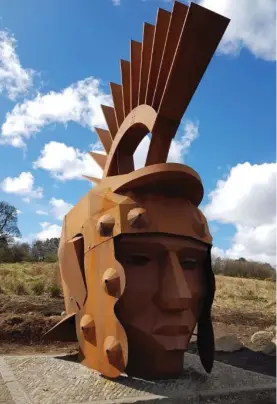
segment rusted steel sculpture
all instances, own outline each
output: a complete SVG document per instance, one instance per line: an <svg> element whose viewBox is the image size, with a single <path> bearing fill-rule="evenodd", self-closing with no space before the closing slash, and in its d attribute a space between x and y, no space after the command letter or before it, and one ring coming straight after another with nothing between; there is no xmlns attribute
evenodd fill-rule
<svg viewBox="0 0 277 404"><path fill-rule="evenodd" d="M215 288L210 252L212 240L205 217L198 208L203 196L203 187L199 175L191 168L182 164L166 163L170 145L185 111L209 63L228 24L228 19L193 3L189 7L176 1L171 12L159 9L155 26L145 23L142 43L131 41L131 62L121 60L122 85L110 84L114 107L102 106L108 129L95 128L107 154L89 153L103 169L103 179L87 177L96 184L64 218L59 251L60 270L67 316L47 334L48 339L79 340L81 362L113 379L123 372L140 377L155 378L175 377L182 373L184 354L196 325L199 354L204 368L210 373L213 364L214 342L211 312ZM142 138L150 132L152 136L145 167L134 171L133 155Z"/></svg>

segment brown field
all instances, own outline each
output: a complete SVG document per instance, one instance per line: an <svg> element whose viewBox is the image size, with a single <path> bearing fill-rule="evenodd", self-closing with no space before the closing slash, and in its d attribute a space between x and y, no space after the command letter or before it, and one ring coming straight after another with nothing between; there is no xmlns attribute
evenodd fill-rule
<svg viewBox="0 0 277 404"><path fill-rule="evenodd" d="M11 342L23 345L39 345L40 335L61 319L60 313L64 310L62 295L60 295L59 280L57 273L58 263L24 263L6 264L2 263L0 267L0 336L2 351L6 349L6 344ZM276 301L275 290L275 281L228 277L217 274L216 279L217 289L213 310L213 318L216 336L233 333L237 334L247 345L252 333L259 330L275 329L275 305Z"/></svg>

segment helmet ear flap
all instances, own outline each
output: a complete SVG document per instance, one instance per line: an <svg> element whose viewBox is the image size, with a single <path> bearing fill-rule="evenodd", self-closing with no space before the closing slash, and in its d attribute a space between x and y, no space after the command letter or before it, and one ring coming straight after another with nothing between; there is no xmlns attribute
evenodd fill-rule
<svg viewBox="0 0 277 404"><path fill-rule="evenodd" d="M204 300L203 308L198 321L197 345L200 359L203 366L206 372L210 373L213 367L214 359L214 353L215 347L214 338L214 334L211 316L211 311L215 293L215 279L211 263L211 247L207 256L204 268L205 274L206 296Z"/></svg>

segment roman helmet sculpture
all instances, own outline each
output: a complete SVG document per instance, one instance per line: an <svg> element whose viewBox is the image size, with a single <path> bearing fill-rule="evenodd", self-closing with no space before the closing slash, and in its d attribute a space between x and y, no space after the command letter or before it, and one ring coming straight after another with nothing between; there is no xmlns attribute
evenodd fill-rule
<svg viewBox="0 0 277 404"><path fill-rule="evenodd" d="M46 334L45 339L78 340L82 363L108 377L114 378L123 373L134 376L156 379L180 376L183 370L184 353L197 325L197 344L201 361L206 371L210 372L213 366L214 342L211 311L215 290L215 282L211 264L212 238L205 218L198 207L203 197L203 186L199 175L191 168L183 164L167 163L168 152L183 115L229 23L228 19L194 3L188 6L176 1L171 12L159 9L155 26L145 22L142 43L131 40L130 61L121 60L122 85L110 83L113 106L101 106L108 129L95 128L107 154L91 152L91 156L103 169L103 179L86 177L96 184L71 210L64 218L59 250L59 263L66 310L66 317ZM149 132L152 136L144 168L134 170L133 154L140 142Z"/></svg>

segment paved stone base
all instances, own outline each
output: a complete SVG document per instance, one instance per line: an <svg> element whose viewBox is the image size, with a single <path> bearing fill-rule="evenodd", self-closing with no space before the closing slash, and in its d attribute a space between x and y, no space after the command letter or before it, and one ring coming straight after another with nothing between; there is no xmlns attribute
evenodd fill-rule
<svg viewBox="0 0 277 404"><path fill-rule="evenodd" d="M152 403L159 402L196 404L201 403L228 403L253 404L264 403L268 404L275 403L275 378L247 371L217 362L216 361L212 374L208 376L204 372L197 356L186 353L184 366L185 370L185 376L178 379L155 382L129 378L125 376L119 377L116 381L107 379L79 364L68 360L65 356L54 357L48 356L5 356L0 358L0 373L2 377L0 381L0 404L77 404L100 403Z"/></svg>

